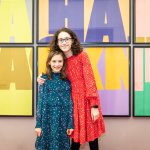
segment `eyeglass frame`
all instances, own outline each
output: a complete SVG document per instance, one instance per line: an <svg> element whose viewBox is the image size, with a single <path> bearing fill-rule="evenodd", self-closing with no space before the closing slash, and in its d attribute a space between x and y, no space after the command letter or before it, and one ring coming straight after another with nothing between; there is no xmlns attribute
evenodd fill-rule
<svg viewBox="0 0 150 150"><path fill-rule="evenodd" d="M67 43L71 40L73 39L71 37L68 37L64 38L57 39L59 44L60 43L66 42Z"/></svg>

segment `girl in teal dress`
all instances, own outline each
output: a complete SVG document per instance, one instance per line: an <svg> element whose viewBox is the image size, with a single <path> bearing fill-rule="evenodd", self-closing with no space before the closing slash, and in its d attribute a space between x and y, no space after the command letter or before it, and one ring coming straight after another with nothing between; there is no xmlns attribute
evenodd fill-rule
<svg viewBox="0 0 150 150"><path fill-rule="evenodd" d="M68 135L71 135L73 131L73 119L72 102L70 94L71 90L69 81L66 78L65 70L66 64L65 56L62 52L54 51L56 52L51 51L48 56L46 63L46 74L41 75L45 80L44 84L39 86L38 99L36 118L36 125L35 130L37 134L37 138L36 141L35 146L37 150L70 150L70 140Z"/></svg>

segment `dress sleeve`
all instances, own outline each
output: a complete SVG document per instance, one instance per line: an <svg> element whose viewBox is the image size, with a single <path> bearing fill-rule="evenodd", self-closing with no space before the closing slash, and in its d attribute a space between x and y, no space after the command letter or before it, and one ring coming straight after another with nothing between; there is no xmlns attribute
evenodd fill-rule
<svg viewBox="0 0 150 150"><path fill-rule="evenodd" d="M91 107L95 105L98 105L99 107L99 101L97 89L95 80L93 71L91 65L90 61L87 54L84 52L82 52L82 59L83 71L83 75L85 83L86 95L86 97L90 102Z"/></svg>
<svg viewBox="0 0 150 150"><path fill-rule="evenodd" d="M71 90L68 91L69 93L68 92L69 96L69 109L68 107L69 111L69 114L68 119L69 117L68 122L68 129L73 129L74 127L73 123L74 125L73 120L73 103L71 97Z"/></svg>
<svg viewBox="0 0 150 150"><path fill-rule="evenodd" d="M39 86L38 99L37 107L36 116L36 124L35 128L41 128L42 116L42 107L43 103L42 105L43 101L43 85L41 85Z"/></svg>

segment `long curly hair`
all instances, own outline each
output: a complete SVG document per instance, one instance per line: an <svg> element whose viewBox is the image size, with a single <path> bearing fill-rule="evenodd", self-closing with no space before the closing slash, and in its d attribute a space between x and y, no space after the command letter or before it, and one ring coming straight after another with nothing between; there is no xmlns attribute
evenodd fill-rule
<svg viewBox="0 0 150 150"><path fill-rule="evenodd" d="M71 37L73 41L72 45L71 46L71 50L73 54L73 55L77 56L79 53L83 51L83 47L81 45L79 40L77 36L71 29L63 27L63 28L60 29L56 31L53 37L53 38L50 43L49 48L50 46L50 51L61 51L61 50L58 45L58 36L61 32L65 32L69 34Z"/></svg>
<svg viewBox="0 0 150 150"><path fill-rule="evenodd" d="M60 78L62 79L66 79L66 72L65 74L66 70L66 58L63 52L61 51L50 51L48 57L47 56L46 67L46 74L47 74L49 79L52 79L52 69L50 65L49 64L49 63L54 56L57 55L61 55L63 59L63 66L61 70L60 71Z"/></svg>

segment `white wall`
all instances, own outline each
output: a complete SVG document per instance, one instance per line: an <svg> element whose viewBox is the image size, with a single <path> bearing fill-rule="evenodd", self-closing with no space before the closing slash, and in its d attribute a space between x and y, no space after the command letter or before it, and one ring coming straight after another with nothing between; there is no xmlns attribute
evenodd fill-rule
<svg viewBox="0 0 150 150"><path fill-rule="evenodd" d="M35 122L33 117L31 118L27 118L19 117L21 118L9 117L4 117L0 118L0 150L34 150L34 145L35 135L34 130Z"/></svg>
<svg viewBox="0 0 150 150"><path fill-rule="evenodd" d="M132 118L134 117L126 118L107 118L105 117L106 130L106 134L101 138L100 143L100 150L150 150L150 119L148 118ZM34 118L13 118L3 117L1 118L0 119L0 150L34 150L35 135L34 130L35 122ZM82 146L81 145L81 150L89 150L88 145L86 144Z"/></svg>

